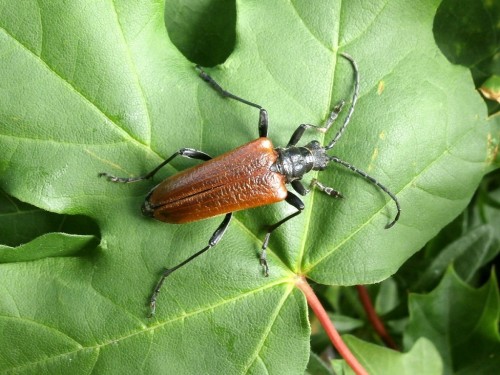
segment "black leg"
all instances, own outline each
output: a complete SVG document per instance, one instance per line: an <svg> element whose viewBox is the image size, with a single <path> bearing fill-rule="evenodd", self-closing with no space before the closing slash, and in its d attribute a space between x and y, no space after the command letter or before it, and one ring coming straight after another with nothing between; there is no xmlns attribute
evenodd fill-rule
<svg viewBox="0 0 500 375"><path fill-rule="evenodd" d="M213 234L208 243L208 245L185 260L177 265L171 268L166 269L163 271L161 276L153 291L152 295L150 299L150 305L151 311L149 317L151 317L155 314L157 297L165 280L171 273L185 265L217 244L222 238L230 222L233 213L228 213L225 217L222 222Z"/></svg>
<svg viewBox="0 0 500 375"><path fill-rule="evenodd" d="M266 110L262 108L260 109L259 118L258 128L259 132L259 137L267 137L268 133L268 114Z"/></svg>
<svg viewBox="0 0 500 375"><path fill-rule="evenodd" d="M268 131L268 115L266 110L259 105L244 99L233 94L229 92L224 89L209 75L198 65L196 67L199 73L199 76L210 85L213 89L217 91L221 96L233 99L245 104L260 109L258 129L260 137L267 137Z"/></svg>
<svg viewBox="0 0 500 375"><path fill-rule="evenodd" d="M298 193L303 196L307 195L310 191L309 189L305 188L301 181L299 180L295 180L291 182L291 184L294 190Z"/></svg>
<svg viewBox="0 0 500 375"><path fill-rule="evenodd" d="M338 116L343 107L345 102L341 101L333 108L328 118L323 126L318 126L310 124L301 124L295 131L292 135L288 143L287 147L295 146L301 138L307 129L313 128L320 132L326 132L331 126L335 120Z"/></svg>
<svg viewBox="0 0 500 375"><path fill-rule="evenodd" d="M312 188L317 187L321 191L333 197L338 198L343 198L343 195L339 192L330 187L324 185L315 178L311 180L309 189L305 188L300 180L295 180L291 182L291 184L295 191L304 196L310 192Z"/></svg>
<svg viewBox="0 0 500 375"><path fill-rule="evenodd" d="M267 277L269 273L269 268L267 262L267 258L266 251L269 241L271 233L280 226L287 221L298 215L302 212L304 208L304 204L299 197L289 191L287 196L285 200L289 204L295 207L298 211L286 217L273 225L269 226L268 231L263 242L260 258L260 262L262 266L264 271L264 275Z"/></svg>
<svg viewBox="0 0 500 375"><path fill-rule="evenodd" d="M116 177L107 173L99 173L98 176L101 177L106 177L109 181L113 182L128 183L140 181L151 178L164 166L177 156L181 156L192 159L202 160L206 161L211 159L211 156L201 151L196 150L188 148L182 148L176 152L150 172L145 175L137 177L126 178L122 177Z"/></svg>

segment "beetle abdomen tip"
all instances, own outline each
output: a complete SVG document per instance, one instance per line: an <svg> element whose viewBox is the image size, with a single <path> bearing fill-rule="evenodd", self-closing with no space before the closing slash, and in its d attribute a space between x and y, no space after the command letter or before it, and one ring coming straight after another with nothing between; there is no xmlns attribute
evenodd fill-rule
<svg viewBox="0 0 500 375"><path fill-rule="evenodd" d="M148 199L143 204L141 208L142 214L145 216L150 217L154 217L154 209L151 205Z"/></svg>

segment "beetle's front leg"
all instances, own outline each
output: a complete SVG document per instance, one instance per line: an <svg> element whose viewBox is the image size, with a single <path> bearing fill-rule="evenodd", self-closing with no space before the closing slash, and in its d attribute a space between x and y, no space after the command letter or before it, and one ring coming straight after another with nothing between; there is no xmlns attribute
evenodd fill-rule
<svg viewBox="0 0 500 375"><path fill-rule="evenodd" d="M324 185L316 179L315 178L311 180L310 188L312 189L312 188L316 187L321 191L335 198L343 198L343 196L339 191L335 190L332 188L325 185Z"/></svg>
<svg viewBox="0 0 500 375"><path fill-rule="evenodd" d="M318 188L321 191L333 197L338 198L343 198L343 195L339 192L328 186L324 185L315 178L311 179L310 188L308 189L304 186L300 180L295 180L291 182L291 184L295 191L304 196L310 192L314 187Z"/></svg>
<svg viewBox="0 0 500 375"><path fill-rule="evenodd" d="M312 128L324 133L329 129L335 120L337 118L345 103L346 102L342 100L333 108L327 120L323 126L319 126L310 124L302 124L295 130L290 139L288 143L287 147L295 146L302 137L306 130Z"/></svg>
<svg viewBox="0 0 500 375"><path fill-rule="evenodd" d="M298 211L288 216L276 223L270 226L263 242L260 258L260 263L263 268L266 278L269 274L269 267L268 267L266 250L268 245L271 233L276 229L287 221L301 213L305 207L304 204L299 197L289 191L287 196L285 199L287 203L295 207Z"/></svg>
<svg viewBox="0 0 500 375"><path fill-rule="evenodd" d="M304 186L300 180L295 180L291 182L291 184L294 190L298 193L303 196L307 195L310 191L310 189L308 189Z"/></svg>

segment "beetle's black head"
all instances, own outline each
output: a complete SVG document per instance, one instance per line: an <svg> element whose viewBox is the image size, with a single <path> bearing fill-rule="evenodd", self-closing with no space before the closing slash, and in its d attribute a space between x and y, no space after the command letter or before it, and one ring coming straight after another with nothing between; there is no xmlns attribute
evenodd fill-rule
<svg viewBox="0 0 500 375"><path fill-rule="evenodd" d="M310 158L313 164L311 169L320 171L324 170L327 166L330 160L329 156L326 153L326 149L317 141L314 140L304 146L311 154Z"/></svg>

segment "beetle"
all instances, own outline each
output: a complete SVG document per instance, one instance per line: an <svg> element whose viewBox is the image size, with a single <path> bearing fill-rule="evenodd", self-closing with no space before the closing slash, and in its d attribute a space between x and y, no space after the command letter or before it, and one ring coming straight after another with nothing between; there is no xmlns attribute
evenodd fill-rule
<svg viewBox="0 0 500 375"><path fill-rule="evenodd" d="M178 156L205 161L200 164L167 178L152 189L147 196L142 206L142 214L167 223L181 224L200 220L220 215L225 215L221 223L208 241L208 245L172 268L165 268L150 298L151 317L155 313L157 297L167 276L219 243L229 225L233 212L279 202L284 200L297 210L274 224L269 226L261 248L260 261L265 277L269 274L266 251L271 233L284 223L301 213L305 206L299 197L287 189L286 185L290 184L297 193L305 197L314 187L335 198L341 198L342 194L313 178L308 189L302 184L301 179L307 172L324 170L331 161L351 170L366 179L384 192L395 202L397 211L395 217L385 228L390 228L399 220L401 209L397 197L381 183L361 170L335 156L331 156L327 154L341 137L352 116L358 96L359 86L359 71L356 63L350 55L343 53L340 55L350 62L354 73L354 87L351 103L342 125L332 140L325 146L314 140L303 146L296 146L307 129L325 132L329 129L343 108L345 101L341 101L334 107L324 125L301 124L292 135L286 147L276 149L268 137L268 115L266 110L261 106L237 96L225 90L200 67L196 66L200 77L224 98L230 98L255 108L259 109L259 138L215 158L202 151L189 148L180 149L147 174L142 176L129 178L117 177L107 173L100 173L98 177L105 177L111 182L130 183L152 178L161 168Z"/></svg>

